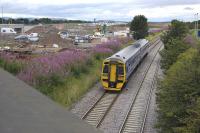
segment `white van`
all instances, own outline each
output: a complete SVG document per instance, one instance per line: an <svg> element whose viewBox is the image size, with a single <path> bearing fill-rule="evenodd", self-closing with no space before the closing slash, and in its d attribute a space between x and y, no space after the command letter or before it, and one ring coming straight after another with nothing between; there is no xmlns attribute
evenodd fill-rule
<svg viewBox="0 0 200 133"><path fill-rule="evenodd" d="M16 34L17 32L12 28L1 28L1 33L10 34Z"/></svg>
<svg viewBox="0 0 200 133"><path fill-rule="evenodd" d="M31 37L38 37L39 36L38 33L32 33L27 36Z"/></svg>

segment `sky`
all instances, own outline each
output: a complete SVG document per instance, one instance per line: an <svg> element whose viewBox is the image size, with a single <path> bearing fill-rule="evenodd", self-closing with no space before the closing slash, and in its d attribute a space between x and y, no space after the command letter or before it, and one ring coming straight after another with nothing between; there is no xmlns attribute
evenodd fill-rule
<svg viewBox="0 0 200 133"><path fill-rule="evenodd" d="M199 13L199 19L200 17L200 0L0 0L0 6L3 7L4 17L10 17L14 18L23 17L30 18L34 17L39 18L43 17L56 18L60 18L78 20L87 20L92 21L95 17L97 21L98 20L105 20L126 21L131 21L135 15L145 15L148 19L148 21L157 22L171 21L173 19L178 19L184 21L194 21L194 13Z"/></svg>

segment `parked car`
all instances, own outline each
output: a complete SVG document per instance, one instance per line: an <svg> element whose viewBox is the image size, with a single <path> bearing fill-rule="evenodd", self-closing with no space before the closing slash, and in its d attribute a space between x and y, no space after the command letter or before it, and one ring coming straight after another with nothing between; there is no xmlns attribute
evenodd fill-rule
<svg viewBox="0 0 200 133"><path fill-rule="evenodd" d="M62 32L58 32L58 35L60 35L60 37L64 39L64 38L68 38L69 37L69 33L64 31Z"/></svg>
<svg viewBox="0 0 200 133"><path fill-rule="evenodd" d="M20 35L16 37L15 38L16 41L27 42L38 42L39 41L39 37L30 35Z"/></svg>
<svg viewBox="0 0 200 133"><path fill-rule="evenodd" d="M29 37L38 37L39 36L38 33L33 33L29 34Z"/></svg>
<svg viewBox="0 0 200 133"><path fill-rule="evenodd" d="M26 35L21 35L17 36L14 38L16 41L25 42L29 42L28 36Z"/></svg>
<svg viewBox="0 0 200 133"><path fill-rule="evenodd" d="M34 42L38 42L39 41L39 37L36 37L28 36L29 41Z"/></svg>
<svg viewBox="0 0 200 133"><path fill-rule="evenodd" d="M4 34L17 34L17 32L12 28L1 28L1 33Z"/></svg>

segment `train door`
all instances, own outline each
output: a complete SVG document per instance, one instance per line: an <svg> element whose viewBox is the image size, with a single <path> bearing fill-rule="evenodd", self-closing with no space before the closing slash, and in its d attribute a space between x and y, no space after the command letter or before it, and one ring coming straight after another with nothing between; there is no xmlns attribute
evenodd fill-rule
<svg viewBox="0 0 200 133"><path fill-rule="evenodd" d="M109 81L109 87L114 88L116 87L117 73L117 64L113 63L111 63L110 66Z"/></svg>
<svg viewBox="0 0 200 133"><path fill-rule="evenodd" d="M116 78L117 74L116 76L117 69L116 71L117 67L116 64L111 64L110 67L111 71L110 69L110 82L116 82Z"/></svg>
<svg viewBox="0 0 200 133"><path fill-rule="evenodd" d="M110 88L114 88L116 90L121 90L122 87L125 81L125 75L124 64L120 63L113 63L115 64L110 64L110 71L109 76L110 74L109 82L109 86Z"/></svg>

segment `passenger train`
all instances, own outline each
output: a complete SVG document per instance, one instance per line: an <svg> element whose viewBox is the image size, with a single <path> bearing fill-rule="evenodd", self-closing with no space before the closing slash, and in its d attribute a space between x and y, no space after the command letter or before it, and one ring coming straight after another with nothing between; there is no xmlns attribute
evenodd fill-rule
<svg viewBox="0 0 200 133"><path fill-rule="evenodd" d="M105 90L109 90L120 91L128 80L131 74L138 65L147 54L148 54L149 48L150 45L148 40L144 39L140 39L133 44L125 48L111 56L112 57L107 58L103 61L101 77L101 81L103 86Z"/></svg>

